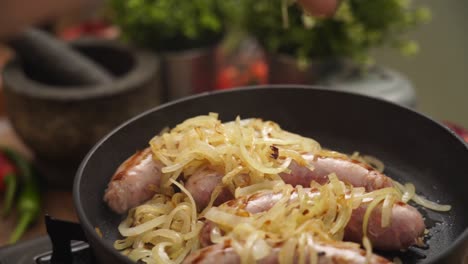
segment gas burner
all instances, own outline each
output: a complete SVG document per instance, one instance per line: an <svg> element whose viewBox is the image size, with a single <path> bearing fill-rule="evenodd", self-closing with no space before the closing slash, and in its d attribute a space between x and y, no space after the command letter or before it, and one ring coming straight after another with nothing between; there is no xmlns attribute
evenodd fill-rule
<svg viewBox="0 0 468 264"><path fill-rule="evenodd" d="M11 246L0 248L0 264L63 264L67 263L78 264L95 264L94 257L90 248L86 241L83 231L80 225L76 223L55 219L46 214L46 228L49 236L46 236L20 243Z"/></svg>

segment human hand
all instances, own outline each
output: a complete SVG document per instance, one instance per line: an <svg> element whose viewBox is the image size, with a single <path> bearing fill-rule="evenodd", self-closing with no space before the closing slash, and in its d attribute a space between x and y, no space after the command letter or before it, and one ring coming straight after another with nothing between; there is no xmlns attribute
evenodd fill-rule
<svg viewBox="0 0 468 264"><path fill-rule="evenodd" d="M297 0L298 3L309 13L314 16L331 16L335 11L337 7L339 0Z"/></svg>

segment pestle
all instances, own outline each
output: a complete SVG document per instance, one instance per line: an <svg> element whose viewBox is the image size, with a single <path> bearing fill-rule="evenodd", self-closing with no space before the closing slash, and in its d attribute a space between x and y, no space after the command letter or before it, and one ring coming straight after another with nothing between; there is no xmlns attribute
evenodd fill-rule
<svg viewBox="0 0 468 264"><path fill-rule="evenodd" d="M28 29L12 40L8 43L10 47L14 49L24 64L38 75L45 75L49 77L44 79L53 79L55 84L59 84L63 87L70 86L93 86L100 85L112 82L113 78L112 74L108 70L72 48L70 46L47 33L36 29Z"/></svg>

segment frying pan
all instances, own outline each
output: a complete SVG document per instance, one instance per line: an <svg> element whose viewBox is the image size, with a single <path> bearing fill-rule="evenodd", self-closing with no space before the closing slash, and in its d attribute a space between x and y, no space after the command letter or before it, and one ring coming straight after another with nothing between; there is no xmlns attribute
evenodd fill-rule
<svg viewBox="0 0 468 264"><path fill-rule="evenodd" d="M316 139L324 147L347 153L355 151L375 156L385 162L386 174L401 182L411 182L415 184L417 191L432 200L452 205L452 210L447 213L438 213L422 208L418 209L425 217L426 224L430 230L427 249L412 248L404 253L382 253L389 257L398 256L405 263L461 263L468 256L468 197L466 189L468 185L468 148L460 138L443 126L427 117L412 110L382 100L355 94L312 87L285 85L241 88L222 92L205 93L165 104L144 113L128 121L109 134L93 148L84 160L77 173L74 184L74 200L80 222L91 245L99 261L103 263L133 263L114 249L112 244L119 236L117 228L123 217L112 212L103 201L103 195L108 182L118 166L137 150L145 148L152 137L165 127L173 127L187 118L216 111L223 121L234 120L238 114L242 118L257 117L274 121L280 124L282 128ZM97 226L102 233L102 238L94 231Z"/></svg>

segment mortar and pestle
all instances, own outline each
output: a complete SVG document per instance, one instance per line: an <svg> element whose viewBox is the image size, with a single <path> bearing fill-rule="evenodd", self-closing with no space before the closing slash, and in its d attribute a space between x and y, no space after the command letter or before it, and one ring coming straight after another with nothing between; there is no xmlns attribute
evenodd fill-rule
<svg viewBox="0 0 468 264"><path fill-rule="evenodd" d="M114 41L98 39L82 39L74 42L69 45L58 40L46 33L35 29L30 29L8 43L15 51L16 57L6 65L3 74L7 114L15 131L19 136L34 153L36 164L48 186L71 188L76 169L85 155L96 142L118 125L133 116L159 104L161 100L160 71L159 60L152 52L134 49Z"/></svg>

